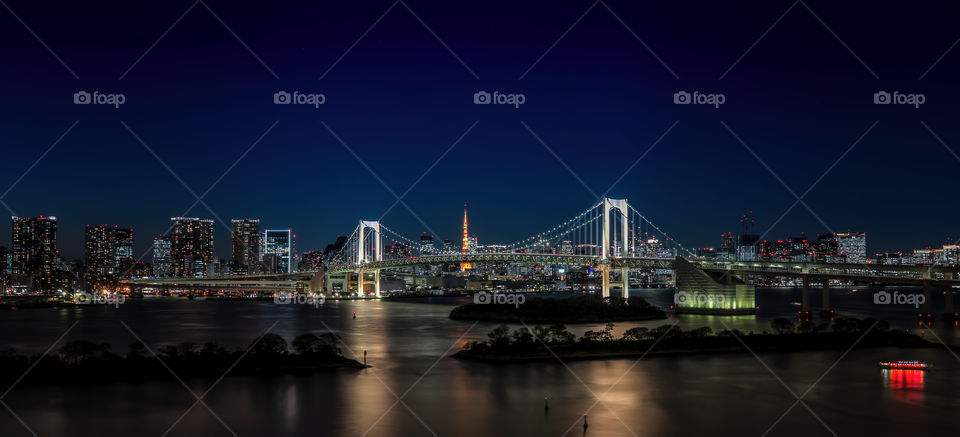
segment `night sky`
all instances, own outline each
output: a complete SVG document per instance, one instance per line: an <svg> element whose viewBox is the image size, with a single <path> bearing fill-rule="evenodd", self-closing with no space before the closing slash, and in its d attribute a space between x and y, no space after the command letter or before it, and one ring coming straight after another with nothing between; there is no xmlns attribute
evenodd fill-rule
<svg viewBox="0 0 960 437"><path fill-rule="evenodd" d="M867 231L869 253L937 246L959 236L957 190L960 161L924 125L960 153L958 118L960 47L944 55L959 38L957 7L930 1L901 3L806 1L722 2L544 1L422 1L232 2L224 0L144 2L47 2L4 0L11 10L62 60L63 65L7 8L0 11L0 194L36 164L1 200L20 216L53 215L59 217L60 248L68 258L81 257L84 225L106 223L135 228L137 257L169 226L169 217L260 218L264 228L293 228L298 251L318 249L355 227L358 219L377 220L396 199L330 131L334 133L399 196L450 149L403 199L426 226L399 204L382 219L385 225L411 237L429 229L441 238L458 239L464 202L470 204L471 233L483 244L511 242L548 228L588 208L602 193L622 197L687 246L717 246L721 232L738 231L738 217L753 209L759 232L773 239L828 231ZM74 92L124 93L127 102L120 107L72 104ZM674 92L724 93L727 102L720 107L672 104ZM472 104L478 90L525 94L522 107ZM325 105L273 105L274 92L325 93ZM874 105L874 92L924 93L923 106ZM229 258L228 224L216 224L218 257ZM676 126L627 174L623 174L676 122ZM816 182L801 204L769 228L803 194ZM726 124L776 175L772 174L722 123ZM42 159L38 159L76 121L76 125ZM190 206L208 189L203 205ZM454 148L449 147L477 122Z"/></svg>

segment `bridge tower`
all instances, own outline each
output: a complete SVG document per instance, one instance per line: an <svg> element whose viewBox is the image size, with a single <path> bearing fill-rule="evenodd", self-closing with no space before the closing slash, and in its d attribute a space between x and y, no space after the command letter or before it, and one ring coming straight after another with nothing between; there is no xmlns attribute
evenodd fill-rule
<svg viewBox="0 0 960 437"><path fill-rule="evenodd" d="M356 264L359 266L358 277L358 290L360 295L363 296L364 292L365 276L365 270L362 266L367 262L383 260L381 230L380 221L368 221L360 220L358 228L358 243ZM364 248L365 234L368 228L375 233L374 246L374 253L372 259ZM380 269L372 269L374 277L374 287L375 295L378 299L381 295L380 288Z"/></svg>
<svg viewBox="0 0 960 437"><path fill-rule="evenodd" d="M621 240L621 257L626 255L628 239L628 205L626 199L617 199L603 198L602 229L602 236L601 259L605 260L610 257L611 235L611 231L610 220L613 210L617 209L621 211L620 222L622 231Z"/></svg>
<svg viewBox="0 0 960 437"><path fill-rule="evenodd" d="M612 240L611 242L612 232L616 229L611 229L610 220L614 209L618 209L621 212L620 217L621 238L620 251L619 257L623 257L627 255L628 245L628 204L626 199L612 199L604 197L602 201L602 223L601 262L608 260L612 256L610 251ZM603 265L601 266L602 284L602 297L610 297L610 269ZM626 298L629 284L629 271L626 267L621 270L622 288L622 297Z"/></svg>

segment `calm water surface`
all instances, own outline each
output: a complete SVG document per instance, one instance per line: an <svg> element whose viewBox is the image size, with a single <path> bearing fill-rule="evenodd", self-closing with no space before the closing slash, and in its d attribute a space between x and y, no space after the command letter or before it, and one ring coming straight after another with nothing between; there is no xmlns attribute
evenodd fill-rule
<svg viewBox="0 0 960 437"><path fill-rule="evenodd" d="M495 324L458 322L447 318L450 308L468 299L447 297L405 301L329 301L320 307L253 302L188 301L164 298L129 301L121 306L11 311L0 313L0 345L34 353L42 352L76 321L80 321L65 339L86 339L113 344L113 352L123 353L136 338L119 322L124 321L149 345L213 341L229 347L242 347L269 328L289 341L300 333L337 331L345 341L344 355L367 353L372 369L265 378L227 376L203 399L215 415L199 404L187 412L196 399L175 379L137 383L94 384L72 387L18 385L2 399L37 435L146 435L195 436L240 435L319 436L583 436L582 414L589 409L588 436L673 435L761 435L780 420L768 435L914 435L955 432L957 421L960 360L944 349L915 351L879 349L852 351L832 368L844 351L761 354L762 362L750 354L569 362L492 365L466 362L447 357L471 340L481 340ZM774 317L795 317L800 290L778 289L758 292L759 315L735 317L684 316L666 321L617 324L618 333L632 326L657 326L679 320L679 326L765 330ZM833 290L833 305L846 315L879 317L903 328L916 328L913 307L874 305L872 288ZM921 359L937 365L929 372L883 371L875 363L889 359ZM0 409L0 435L30 435L29 431L10 413ZM670 305L672 290L631 290L662 306ZM933 331L948 344L960 343L954 325L936 325ZM214 380L187 380L187 384L199 394L209 389ZM578 333L600 325L578 325L570 329ZM796 398L821 379L790 412ZM544 396L550 397L548 412L544 408ZM816 292L811 302L821 302Z"/></svg>

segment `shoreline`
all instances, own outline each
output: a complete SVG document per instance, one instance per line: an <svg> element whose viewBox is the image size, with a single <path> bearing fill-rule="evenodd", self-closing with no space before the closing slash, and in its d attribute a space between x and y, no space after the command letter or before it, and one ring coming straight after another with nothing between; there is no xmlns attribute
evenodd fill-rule
<svg viewBox="0 0 960 437"><path fill-rule="evenodd" d="M502 325L488 333L488 340L481 342L471 342L451 356L466 360L491 363L525 362L563 360L587 360L666 356L707 355L720 355L736 353L791 352L887 347L917 349L938 348L944 345L903 330L890 330L887 322L871 319L840 319L827 324L815 325L807 321L796 326L788 319L781 318L771 321L772 332L743 332L736 330L725 330L715 333L707 326L685 331L672 325L665 325L655 328L637 327L629 329L619 339L613 336L614 323L606 323L604 330L588 331L578 339L561 324L545 327L538 325L531 330L526 327L514 330ZM960 348L947 346L951 352Z"/></svg>

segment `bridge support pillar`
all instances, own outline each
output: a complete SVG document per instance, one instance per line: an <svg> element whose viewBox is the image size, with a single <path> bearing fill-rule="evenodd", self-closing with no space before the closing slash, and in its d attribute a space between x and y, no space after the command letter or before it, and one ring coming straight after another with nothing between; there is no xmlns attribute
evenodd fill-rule
<svg viewBox="0 0 960 437"><path fill-rule="evenodd" d="M944 293L945 303L945 309L944 313L942 317L944 320L951 321L951 320L955 321L958 319L958 315L954 308L954 299L953 295L954 293L952 287L947 287Z"/></svg>
<svg viewBox="0 0 960 437"><path fill-rule="evenodd" d="M380 269L375 269L374 272L374 291L376 299L381 297L380 280Z"/></svg>
<svg viewBox="0 0 960 437"><path fill-rule="evenodd" d="M622 299L628 299L629 283L629 268L621 268L622 290Z"/></svg>
<svg viewBox="0 0 960 437"><path fill-rule="evenodd" d="M830 286L828 278L823 278L822 293L822 302L821 317L826 318L833 318L835 313L833 309L830 306Z"/></svg>
<svg viewBox="0 0 960 437"><path fill-rule="evenodd" d="M608 265L604 264L600 266L601 279L602 283L602 297L606 298L610 296L610 284L609 269Z"/></svg>
<svg viewBox="0 0 960 437"><path fill-rule="evenodd" d="M365 297L365 277L363 269L358 270L358 281L357 279L358 295L360 297Z"/></svg>
<svg viewBox="0 0 960 437"><path fill-rule="evenodd" d="M802 312L809 312L809 278L804 275L802 282L802 304L801 308Z"/></svg>

